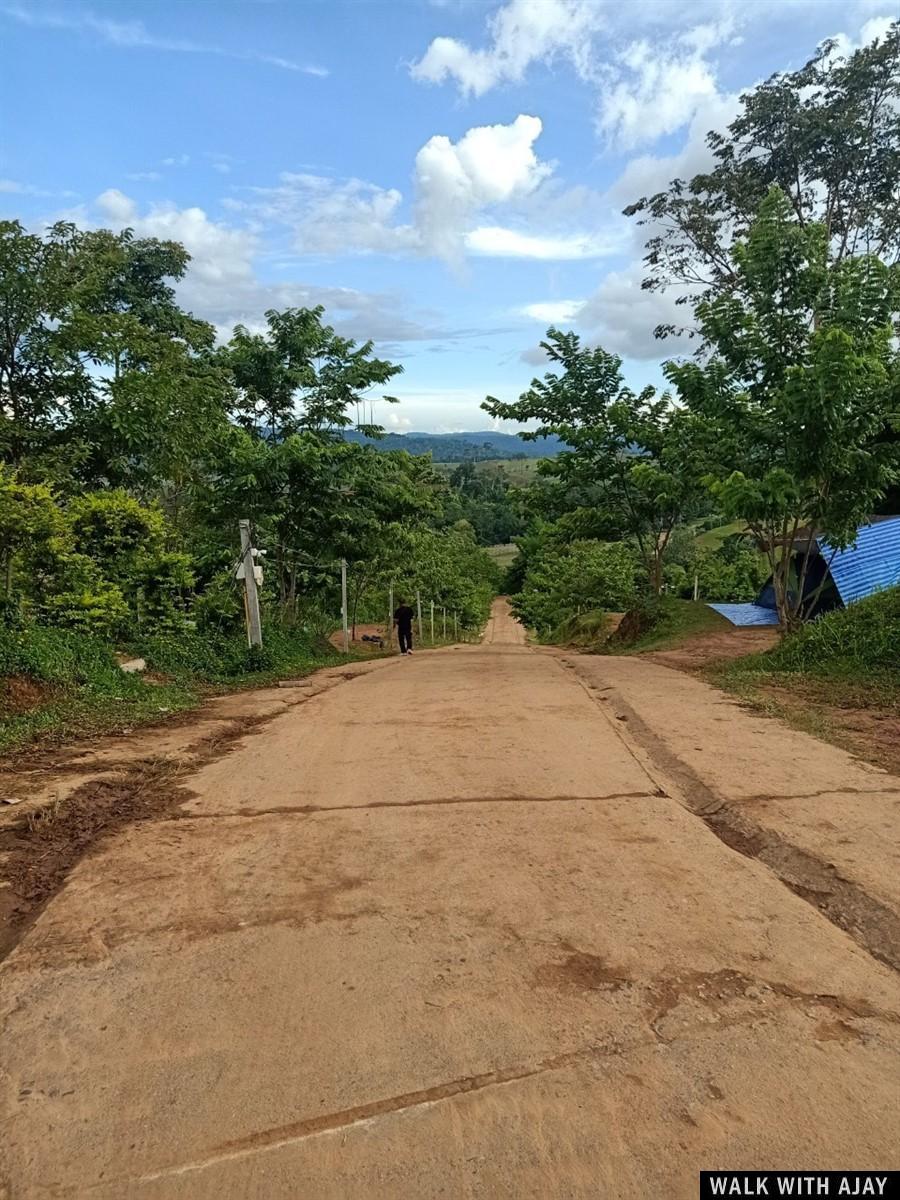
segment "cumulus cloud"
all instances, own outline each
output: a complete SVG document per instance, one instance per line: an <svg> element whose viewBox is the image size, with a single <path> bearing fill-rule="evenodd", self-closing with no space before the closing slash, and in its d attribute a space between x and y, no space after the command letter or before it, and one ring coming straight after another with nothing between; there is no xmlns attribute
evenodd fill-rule
<svg viewBox="0 0 900 1200"><path fill-rule="evenodd" d="M299 281L270 281L259 278L257 266L263 247L255 230L214 220L200 207L179 208L169 203L141 208L134 199L115 189L108 189L97 198L90 212L77 214L82 225L97 224L116 229L131 227L137 236L176 240L184 244L192 257L188 272L178 286L179 300L184 306L215 325L221 337L228 338L234 325L241 322L253 330L262 328L266 309L324 304L328 320L345 336L385 343L396 343L467 337L478 331L447 328L437 314L408 314L403 297L391 292L368 292L337 286L320 286Z"/></svg>
<svg viewBox="0 0 900 1200"><path fill-rule="evenodd" d="M423 57L409 68L414 79L439 84L448 79L454 79L463 95L480 96L500 83L521 81L528 67L537 60L546 60L564 52L584 74L589 70L590 56L587 40L602 22L602 6L589 0L511 0L487 20L489 47L475 50L454 38L438 37L432 41Z"/></svg>
<svg viewBox="0 0 900 1200"><path fill-rule="evenodd" d="M331 254L366 253L434 255L456 264L467 253L484 256L549 259L591 258L614 252L621 244L621 232L612 232L618 218L608 213L609 231L589 234L571 230L575 218L586 214L588 189L571 189L572 196L553 183L553 164L540 160L534 148L543 126L538 117L522 114L510 123L470 128L456 143L444 135L431 137L416 154L413 170L413 200L407 215L402 191L354 178L338 179L314 173L284 173L276 186L250 188L246 199L230 198L228 208L264 222L275 222L289 229L293 248L301 253ZM516 217L516 227L479 223L479 217L500 212Z"/></svg>
<svg viewBox="0 0 900 1200"><path fill-rule="evenodd" d="M532 192L552 174L552 165L539 161L534 150L534 143L542 131L542 121L534 116L520 115L509 125L495 125L471 128L456 144L444 135L433 136L417 153L415 165L416 194L415 223L424 248L443 257L452 259L459 254L463 235L474 214L489 206L505 203Z"/></svg>
<svg viewBox="0 0 900 1200"><path fill-rule="evenodd" d="M353 178L340 181L310 173L283 173L276 188L253 188L254 199L248 204L236 203L232 207L249 209L259 218L284 224L290 228L295 249L308 253L391 253L413 248L417 238L410 226L395 223L403 197L397 189L387 189Z"/></svg>
<svg viewBox="0 0 900 1200"><path fill-rule="evenodd" d="M481 256L559 261L598 258L618 252L622 248L619 236L582 234L545 235L527 233L499 226L481 226L465 234L465 246L469 252Z"/></svg>
<svg viewBox="0 0 900 1200"><path fill-rule="evenodd" d="M714 71L707 58L709 51L730 35L729 27L699 26L675 40L668 50L644 40L631 43L604 72L609 77L600 94L598 125L601 132L617 145L627 149L650 143L689 124L696 114L719 96Z"/></svg>
<svg viewBox="0 0 900 1200"><path fill-rule="evenodd" d="M642 360L659 360L689 351L692 345L690 336L681 335L660 340L654 337L654 329L661 324L690 325L691 311L688 306L678 306L677 301L683 290L674 285L663 292L650 292L641 289L642 265L638 263L619 271L610 272L606 275L595 292L580 308L577 319L579 327L594 341L608 350L625 357Z"/></svg>

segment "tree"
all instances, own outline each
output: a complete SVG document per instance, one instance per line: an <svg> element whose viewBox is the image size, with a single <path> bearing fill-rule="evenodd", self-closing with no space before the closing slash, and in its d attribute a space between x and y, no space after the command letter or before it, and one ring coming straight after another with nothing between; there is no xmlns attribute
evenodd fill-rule
<svg viewBox="0 0 900 1200"><path fill-rule="evenodd" d="M745 521L769 556L779 617L790 628L810 611L804 593L814 539L824 537L833 548L853 544L858 526L867 520L886 488L900 476L900 442L884 439L884 428L900 426L897 398L900 365L893 335L900 299L899 271L873 256L846 257L836 262L830 254L828 229L822 224L802 221L780 189L770 190L746 239L736 244L731 253L734 287L697 305L697 320L712 353L706 363L668 363L666 370L688 409L695 452L703 454L708 480L727 517Z"/></svg>
<svg viewBox="0 0 900 1200"><path fill-rule="evenodd" d="M529 558L521 589L513 598L514 609L526 624L546 636L571 617L587 611L618 611L629 607L636 598L635 573L638 566L631 548L621 543L607 543L591 540L558 540L551 535L543 538L539 550Z"/></svg>
<svg viewBox="0 0 900 1200"><path fill-rule="evenodd" d="M9 605L13 590L14 568L17 558L47 545L52 539L61 535L64 528L64 520L51 491L45 484L22 484L0 464L0 574L5 602Z"/></svg>
<svg viewBox="0 0 900 1200"><path fill-rule="evenodd" d="M481 407L493 417L539 423L536 429L519 435L528 441L556 434L572 448L541 464L541 473L561 479L570 488L590 489L596 517L605 527L609 537L624 535L634 539L653 591L659 592L662 582L662 566L668 541L675 526L697 501L699 490L679 427L682 422L667 393L658 398L652 386L637 393L624 386L620 358L601 348L583 348L577 335L551 328L542 346L551 362L560 365L560 373L548 372L542 380L537 378L517 402L505 403L489 397Z"/></svg>
<svg viewBox="0 0 900 1200"><path fill-rule="evenodd" d="M322 324L323 307L267 311L267 333L253 334L240 324L222 355L238 389L233 412L238 423L253 434L277 443L297 432L325 433L355 424L351 412L362 404L370 387L386 383L404 368L373 356L373 342L369 341L359 346L352 340L338 336L332 327ZM382 434L382 427L356 420L357 427L370 437ZM381 397L390 403L396 402L392 396Z"/></svg>
<svg viewBox="0 0 900 1200"><path fill-rule="evenodd" d="M799 226L820 225L832 261L869 253L893 263L900 253L900 207L896 201L900 171L900 23L894 23L884 37L842 58L835 41L824 41L810 61L796 72L778 73L741 97L741 112L724 133L710 132L707 141L715 160L714 168L687 181L674 179L667 190L640 199L624 210L647 228L645 289L656 290L678 283L683 287L678 303L710 298L739 284L730 250L735 241L744 238L771 186L779 186ZM676 331L673 324L658 327L659 336Z"/></svg>
<svg viewBox="0 0 900 1200"><path fill-rule="evenodd" d="M90 379L80 356L61 334L72 305L71 278L81 239L73 225L59 223L51 228L45 238L27 232L18 221L1 221L0 226L0 452L4 461L19 469L33 456L42 453L55 438L58 427L67 421L67 406L90 392Z"/></svg>
<svg viewBox="0 0 900 1200"><path fill-rule="evenodd" d="M164 483L175 487L189 476L202 444L225 418L228 383L211 360L214 328L184 312L176 303L172 282L182 278L190 257L179 243L134 238L131 231L79 231L69 224L54 225L44 237L28 233L16 222L0 222L0 454L29 478L52 478L71 492L88 483L106 485L126 484L150 490Z"/></svg>

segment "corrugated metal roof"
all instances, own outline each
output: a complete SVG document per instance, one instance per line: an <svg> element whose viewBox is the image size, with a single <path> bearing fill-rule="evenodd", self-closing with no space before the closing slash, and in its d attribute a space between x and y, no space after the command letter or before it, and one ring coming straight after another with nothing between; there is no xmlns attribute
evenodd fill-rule
<svg viewBox="0 0 900 1200"><path fill-rule="evenodd" d="M722 615L735 626L759 626L778 625L779 619L776 611L753 603L713 603L708 606Z"/></svg>
<svg viewBox="0 0 900 1200"><path fill-rule="evenodd" d="M846 550L834 552L824 539L818 539L820 550L829 568L839 594L845 605L865 597L881 589L900 584L900 515L859 528L856 545Z"/></svg>

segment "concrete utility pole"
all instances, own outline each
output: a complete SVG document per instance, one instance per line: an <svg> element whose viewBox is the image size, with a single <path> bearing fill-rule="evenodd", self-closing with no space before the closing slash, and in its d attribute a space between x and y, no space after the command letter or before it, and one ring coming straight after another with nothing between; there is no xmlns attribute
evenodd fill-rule
<svg viewBox="0 0 900 1200"><path fill-rule="evenodd" d="M250 521L242 518L239 522L241 545L241 560L239 572L243 571L245 610L248 643L249 647L262 646L261 622L255 569L256 565L253 547L251 542Z"/></svg>
<svg viewBox="0 0 900 1200"><path fill-rule="evenodd" d="M393 583L391 583L389 587L388 609L387 618L387 645L389 650L392 649L394 600Z"/></svg>
<svg viewBox="0 0 900 1200"><path fill-rule="evenodd" d="M693 598L694 602L697 602L699 597L699 578L698 573L695 572L694 578L693 593Z"/></svg>
<svg viewBox="0 0 900 1200"><path fill-rule="evenodd" d="M345 654L349 653L348 605L347 600L347 559L341 558L341 607L342 617L343 651Z"/></svg>
<svg viewBox="0 0 900 1200"><path fill-rule="evenodd" d="M418 640L421 644L423 641L422 611L421 598L421 592L418 588L416 592L417 608Z"/></svg>
<svg viewBox="0 0 900 1200"><path fill-rule="evenodd" d="M430 602L430 640L433 647L434 644L434 602L432 599Z"/></svg>

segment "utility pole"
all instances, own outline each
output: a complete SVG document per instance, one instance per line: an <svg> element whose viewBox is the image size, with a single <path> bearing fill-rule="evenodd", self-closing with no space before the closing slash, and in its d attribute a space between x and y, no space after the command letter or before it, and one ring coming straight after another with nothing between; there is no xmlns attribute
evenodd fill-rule
<svg viewBox="0 0 900 1200"><path fill-rule="evenodd" d="M392 581L389 587L388 609L387 618L387 645L389 650L392 650L393 627L394 596Z"/></svg>
<svg viewBox="0 0 900 1200"><path fill-rule="evenodd" d="M699 597L699 577L696 571L694 575L693 598L694 602L697 602Z"/></svg>
<svg viewBox="0 0 900 1200"><path fill-rule="evenodd" d="M417 608L418 640L421 644L423 641L422 611L421 598L421 591L417 588L416 592Z"/></svg>
<svg viewBox="0 0 900 1200"><path fill-rule="evenodd" d="M430 637L431 645L434 646L434 602L432 598L430 602Z"/></svg>
<svg viewBox="0 0 900 1200"><path fill-rule="evenodd" d="M447 616L446 607L442 607L443 629L443 639L446 640L447 634Z"/></svg>
<svg viewBox="0 0 900 1200"><path fill-rule="evenodd" d="M345 558L341 558L341 607L342 617L343 651L346 655L349 653L348 607L347 598L347 562Z"/></svg>
<svg viewBox="0 0 900 1200"><path fill-rule="evenodd" d="M238 576L243 578L246 622L249 647L262 646L261 622L257 587L255 553L251 544L250 522L247 518L239 521L241 545L241 559Z"/></svg>

